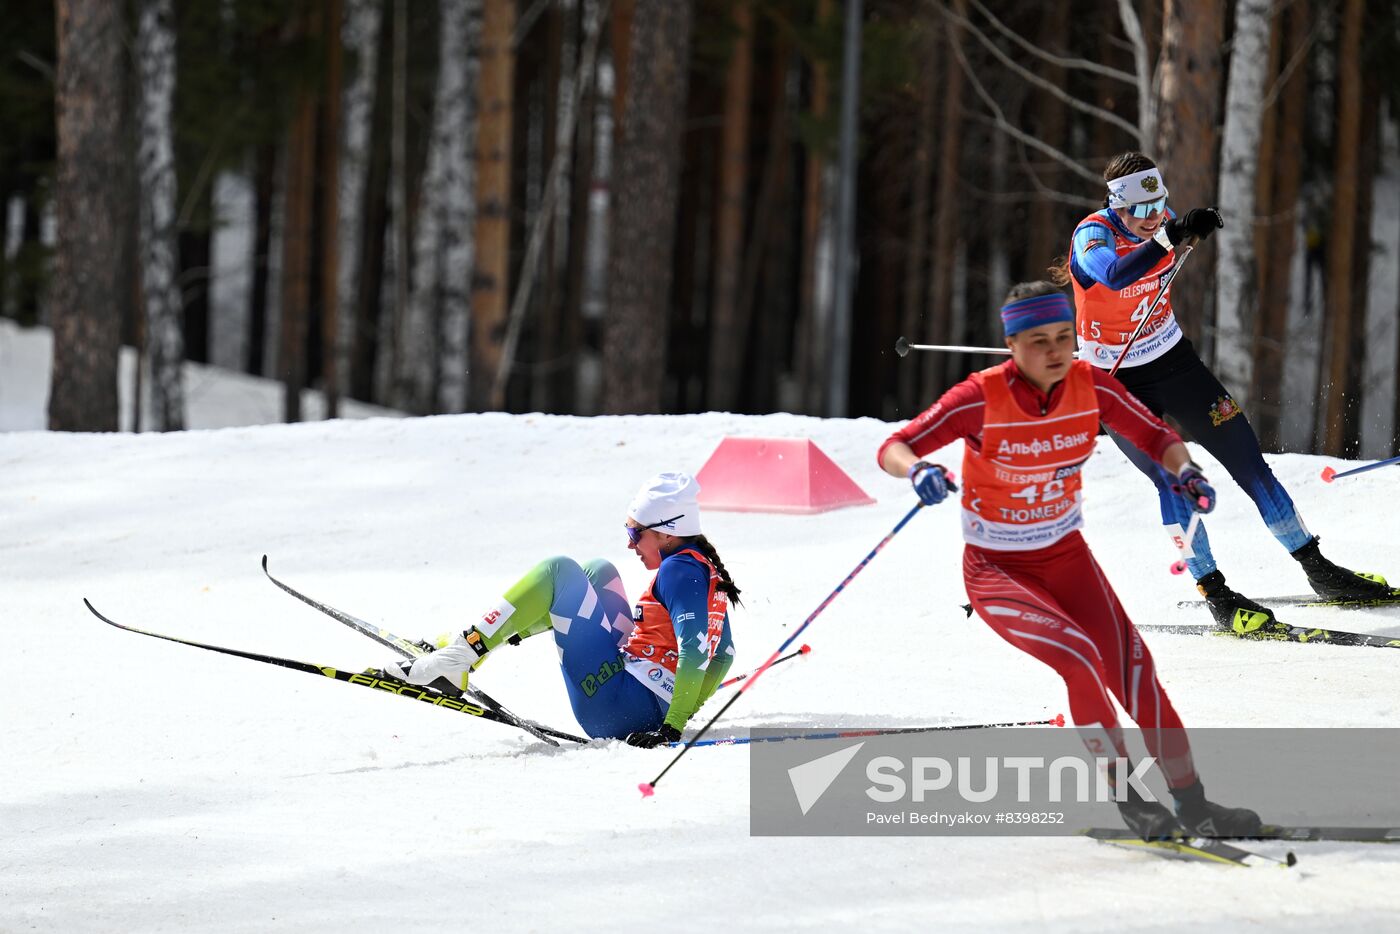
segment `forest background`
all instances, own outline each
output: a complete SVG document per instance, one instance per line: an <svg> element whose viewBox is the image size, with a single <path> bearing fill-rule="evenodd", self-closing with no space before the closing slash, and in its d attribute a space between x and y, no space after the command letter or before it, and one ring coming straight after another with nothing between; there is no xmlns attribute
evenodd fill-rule
<svg viewBox="0 0 1400 934"><path fill-rule="evenodd" d="M329 415L348 397L417 414L491 410L597 414L725 410L907 419L988 356L893 353L896 337L941 344L999 345L998 304L1010 282L1038 277L1066 251L1075 222L1103 204L1102 165L1121 150L1145 150L1162 165L1174 208L1219 204L1227 226L1197 251L1171 290L1181 324L1254 423L1265 449L1376 457L1400 454L1400 182L1400 3L1387 0L187 0L7 0L0 40L0 315L54 330L50 428L116 430L119 344L142 350L143 431L183 427L181 360L205 362L284 381L286 420L301 419L301 387L324 391Z"/></svg>

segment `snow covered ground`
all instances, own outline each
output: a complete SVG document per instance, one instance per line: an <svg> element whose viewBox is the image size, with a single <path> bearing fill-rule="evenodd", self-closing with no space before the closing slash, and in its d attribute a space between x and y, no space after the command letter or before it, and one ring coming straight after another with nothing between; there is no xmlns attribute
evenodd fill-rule
<svg viewBox="0 0 1400 934"><path fill-rule="evenodd" d="M407 635L434 634L474 619L535 560L556 553L613 559L634 595L648 576L625 548L624 508L639 483L662 468L698 469L724 435L811 437L879 503L815 516L709 513L706 528L745 594L734 619L739 671L760 663L914 504L907 485L880 474L873 453L891 426L874 420L823 420L785 415L579 418L490 414L403 420L373 419L139 435L0 433L0 629L7 669L0 686L0 931L609 930L1240 930L1386 929L1400 911L1400 847L1306 844L1293 871L1176 864L1075 839L750 838L747 748L695 749L644 802L636 792L672 755L618 744L558 751L508 728L320 679L110 629L86 613L83 596L121 623L355 670L386 658L378 646L280 592L261 576L259 557L290 584ZM1059 680L962 615L956 506L921 512L806 631L813 654L774 671L720 725L725 736L759 725L903 725L1033 719L1065 709ZM1260 644L1152 633L1148 641L1188 726L1392 726L1400 712L1397 653L1376 649ZM1175 556L1159 527L1151 487L1105 444L1086 468L1088 539L1139 622L1204 621L1175 604L1194 592L1166 569ZM1390 511L1396 474L1385 469L1326 486L1316 478L1325 458L1288 455L1270 459L1335 560L1400 576ZM1305 582L1216 463L1196 453L1222 491L1211 534L1232 583L1256 595L1300 592ZM519 711L566 730L574 727L548 636L489 658L479 683ZM1400 612L1297 611L1294 620L1400 635Z"/></svg>

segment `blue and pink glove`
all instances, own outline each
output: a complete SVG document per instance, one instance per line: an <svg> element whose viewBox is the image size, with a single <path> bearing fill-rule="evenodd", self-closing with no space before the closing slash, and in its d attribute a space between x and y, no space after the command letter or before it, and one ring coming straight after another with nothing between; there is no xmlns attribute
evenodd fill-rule
<svg viewBox="0 0 1400 934"><path fill-rule="evenodd" d="M1209 484L1199 468L1194 463L1188 463L1179 473L1173 489L1185 498L1196 513L1209 513L1215 508L1216 494L1213 486Z"/></svg>
<svg viewBox="0 0 1400 934"><path fill-rule="evenodd" d="M922 461L918 461L909 468L908 476L915 491L921 501L926 505L935 505L943 501L949 492L958 490L952 476L943 466Z"/></svg>

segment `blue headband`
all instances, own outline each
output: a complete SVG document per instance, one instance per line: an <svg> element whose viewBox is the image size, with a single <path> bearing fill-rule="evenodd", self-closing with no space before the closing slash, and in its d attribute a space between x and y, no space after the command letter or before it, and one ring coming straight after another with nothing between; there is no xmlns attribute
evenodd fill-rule
<svg viewBox="0 0 1400 934"><path fill-rule="evenodd" d="M1009 302L1003 305L1000 312L1006 336L1010 336L1032 327L1059 322L1073 322L1075 318L1073 308L1066 294L1057 291L1049 294L1041 295Z"/></svg>

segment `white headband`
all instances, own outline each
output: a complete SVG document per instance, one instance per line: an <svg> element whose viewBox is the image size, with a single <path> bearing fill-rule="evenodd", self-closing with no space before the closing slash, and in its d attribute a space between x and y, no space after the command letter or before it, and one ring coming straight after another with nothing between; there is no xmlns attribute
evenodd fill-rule
<svg viewBox="0 0 1400 934"><path fill-rule="evenodd" d="M1108 206L1112 208L1122 208L1138 203L1166 197L1168 192L1159 170L1155 168L1149 168L1140 172L1116 178L1108 182Z"/></svg>

